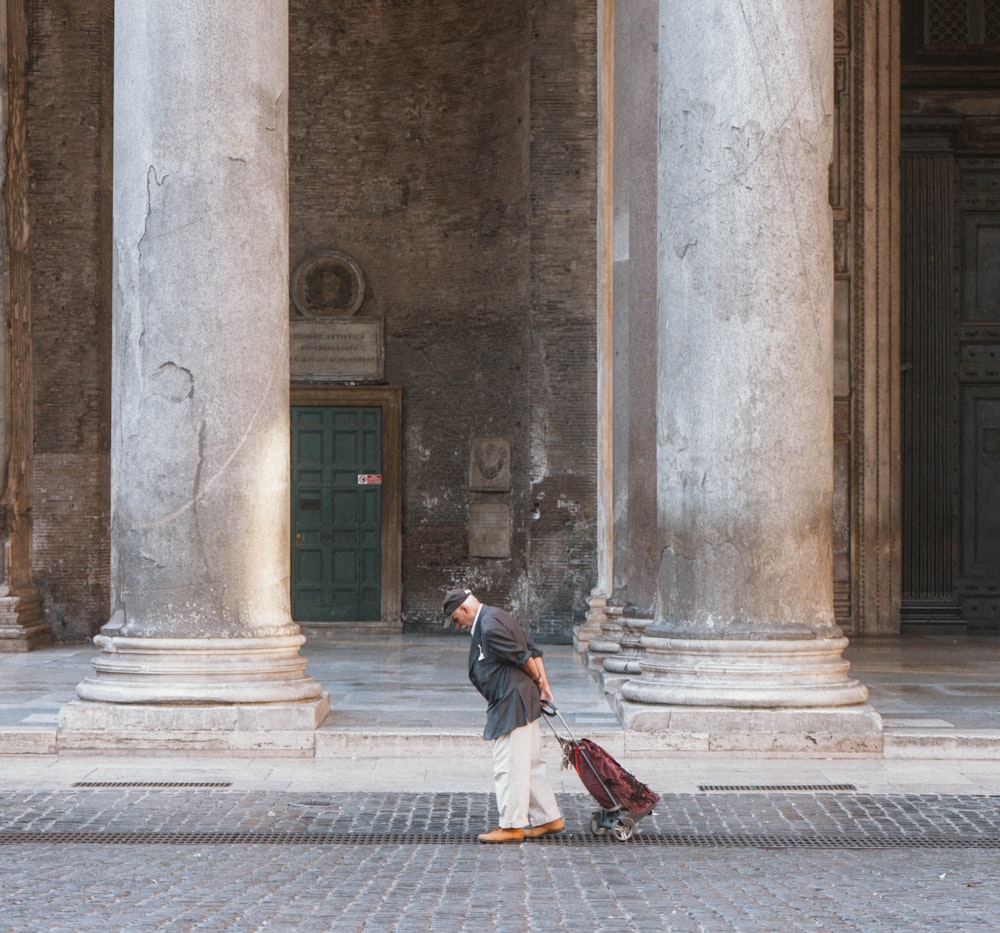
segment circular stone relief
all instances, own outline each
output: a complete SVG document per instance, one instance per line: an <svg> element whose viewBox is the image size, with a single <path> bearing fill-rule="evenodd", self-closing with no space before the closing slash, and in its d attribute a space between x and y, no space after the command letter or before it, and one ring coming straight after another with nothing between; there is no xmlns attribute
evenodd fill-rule
<svg viewBox="0 0 1000 933"><path fill-rule="evenodd" d="M355 261L346 255L335 251L326 251L309 256L297 267L292 277L292 299L297 310L304 316L352 316L357 312L364 300L365 284L360 268Z"/></svg>

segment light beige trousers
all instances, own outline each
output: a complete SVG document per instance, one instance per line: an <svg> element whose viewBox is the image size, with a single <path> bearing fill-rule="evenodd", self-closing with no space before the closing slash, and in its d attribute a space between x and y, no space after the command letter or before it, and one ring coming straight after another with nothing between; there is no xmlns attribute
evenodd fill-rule
<svg viewBox="0 0 1000 933"><path fill-rule="evenodd" d="M499 811L499 826L503 828L518 828L541 825L559 818L561 814L546 773L545 763L541 756L540 720L530 723L496 739L493 748L493 766L496 797Z"/></svg>

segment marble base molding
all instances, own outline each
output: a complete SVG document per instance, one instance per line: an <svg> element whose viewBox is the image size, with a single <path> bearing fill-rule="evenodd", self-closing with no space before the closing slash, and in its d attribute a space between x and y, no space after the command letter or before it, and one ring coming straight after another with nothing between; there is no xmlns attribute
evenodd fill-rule
<svg viewBox="0 0 1000 933"><path fill-rule="evenodd" d="M619 606L604 606L602 613L602 618L600 624L600 631L595 633L587 642L587 666L598 671L604 670L604 660L609 656L619 653L621 649L620 640L623 629L622 619L623 609Z"/></svg>
<svg viewBox="0 0 1000 933"><path fill-rule="evenodd" d="M296 634L284 636L216 638L168 638L98 635L94 641L103 651L91 661L97 674L87 678L77 686L77 694L83 700L119 704L210 703L230 704L251 703L290 703L317 700L323 692L321 684L304 674L307 659L298 653L306 636Z"/></svg>
<svg viewBox="0 0 1000 933"><path fill-rule="evenodd" d="M637 675L641 674L641 661L645 654L645 648L643 644L643 636L646 629L653 624L655 620L631 615L626 612L621 615L622 629L618 642L620 652L611 654L603 660L603 668L606 673L614 674Z"/></svg>
<svg viewBox="0 0 1000 933"><path fill-rule="evenodd" d="M607 601L608 597L595 591L587 598L588 608L584 622L574 627L573 640L575 649L581 653L585 653L588 649L589 644L592 639L599 636L602 630L602 625L606 620Z"/></svg>
<svg viewBox="0 0 1000 933"><path fill-rule="evenodd" d="M645 651L639 662L641 675L622 685L619 692L624 700L646 704L748 708L806 708L848 706L864 703L868 696L868 689L858 681L847 677L850 665L841 655L847 644L847 638L693 639L644 635L641 640Z"/></svg>
<svg viewBox="0 0 1000 933"><path fill-rule="evenodd" d="M57 737L59 752L132 751L147 753L168 752L213 752L234 755L247 754L314 755L316 730L329 712L330 699L320 683L304 674L307 660L298 653L306 637L299 635L234 638L150 638L101 635L94 639L103 652L92 660L96 674L77 685L78 698L60 709Z"/></svg>

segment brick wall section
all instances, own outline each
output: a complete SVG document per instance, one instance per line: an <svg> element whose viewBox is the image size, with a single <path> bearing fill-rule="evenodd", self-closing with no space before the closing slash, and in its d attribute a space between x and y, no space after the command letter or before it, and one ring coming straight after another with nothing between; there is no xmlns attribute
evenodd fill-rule
<svg viewBox="0 0 1000 933"><path fill-rule="evenodd" d="M535 0L532 13L531 146L532 217L531 270L533 293L531 323L532 501L538 503L539 519L531 524L530 580L535 599L534 624L538 637L558 641L571 638L571 621L579 621L596 578L596 441L597 407L596 270L597 4L584 0L562 3Z"/></svg>
<svg viewBox="0 0 1000 933"><path fill-rule="evenodd" d="M511 607L542 638L565 641L583 610L594 575L594 357L595 15L588 1L452 0L432 4L415 0L375 4L362 0L323 5L291 0L291 266L318 249L339 249L357 259L366 276L369 294L359 314L385 318L387 381L404 387L403 613L408 628L439 624L440 596L454 583L470 582L486 600ZM467 551L467 506L476 501L506 502L514 517L510 560L471 559ZM470 443L475 436L506 436L512 443L512 490L508 495L468 491ZM531 519L532 507L541 499L540 520Z"/></svg>
<svg viewBox="0 0 1000 933"><path fill-rule="evenodd" d="M571 621L579 621L596 580L596 156L596 3L583 0L559 3L534 0L532 18L532 137L531 160L532 201L531 422L532 440L531 493L539 518L531 523L529 577L534 600L533 626L540 640L571 640Z"/></svg>
<svg viewBox="0 0 1000 933"><path fill-rule="evenodd" d="M108 153L101 148L107 139L102 108L109 86L101 65L107 60L110 3L69 0L29 0L28 136L32 238L32 327L34 366L33 565L44 608L58 640L77 640L89 637L106 619L109 601L108 464L110 412L110 306L107 279L110 233L106 200L110 182Z"/></svg>

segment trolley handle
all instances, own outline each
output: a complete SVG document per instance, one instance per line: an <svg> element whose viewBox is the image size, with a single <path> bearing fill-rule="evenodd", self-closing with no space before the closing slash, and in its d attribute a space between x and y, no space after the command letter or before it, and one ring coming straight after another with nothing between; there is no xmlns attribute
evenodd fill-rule
<svg viewBox="0 0 1000 933"><path fill-rule="evenodd" d="M577 741L564 717L552 701L541 701L540 705L541 711L546 718L546 720L560 742L564 741L552 720L557 716L566 732L569 736L569 740L575 743Z"/></svg>

